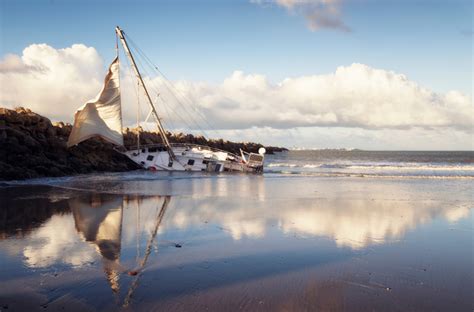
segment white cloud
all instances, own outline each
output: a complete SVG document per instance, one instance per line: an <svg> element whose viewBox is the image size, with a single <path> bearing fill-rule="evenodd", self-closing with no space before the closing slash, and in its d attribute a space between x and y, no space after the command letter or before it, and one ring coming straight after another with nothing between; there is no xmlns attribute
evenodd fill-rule
<svg viewBox="0 0 474 312"><path fill-rule="evenodd" d="M423 87L401 74L356 63L339 67L332 73L288 78L278 83L272 83L262 74L247 74L236 70L220 84L185 81L172 82L170 88L178 90L180 102L169 92L163 79L145 77L150 87L153 99L160 91L160 99L157 105L167 124L175 129L203 128L226 129L218 134L227 133L229 139L245 140L245 133L256 133L252 129L259 128L259 137L251 136L249 140L258 140L266 143L277 135L282 140L275 144L317 147L324 143L320 137L331 137L330 143L343 147L355 137L363 143L351 147L370 148L370 142L405 141L411 139L420 142L422 137L429 138L427 149L445 148L442 143L462 142L452 148L472 148L472 141L474 108L471 96L455 91L438 93ZM45 44L33 44L26 48L21 56L8 54L0 63L0 101L5 107L25 106L54 120L72 121L75 110L98 93L106 69L96 49L79 44L63 49L56 49ZM122 70L123 102L125 125L133 125L136 119L136 85L128 69ZM143 116L147 113L144 95L140 94ZM402 148L397 145L389 144L390 149ZM422 136L417 139L412 136L417 133ZM299 141L320 140L315 143ZM207 123L199 115L204 115Z"/></svg>
<svg viewBox="0 0 474 312"><path fill-rule="evenodd" d="M351 32L351 28L344 23L341 16L341 0L263 0L251 0L250 2L262 5L269 4L275 4L286 9L291 13L301 14L305 17L309 30L316 31L323 29L333 29L345 32Z"/></svg>
<svg viewBox="0 0 474 312"><path fill-rule="evenodd" d="M361 64L353 64L345 67L340 67L333 73L329 74L289 78L275 85L269 83L265 76L255 74L249 76L237 70L220 85L196 84L185 86L186 92L199 103L210 119L220 121L219 128L247 128L253 126L267 126L275 128L287 128L307 126L326 126L373 129L378 128L406 129L415 127L471 129L472 125L473 108L471 98L455 91L439 94L422 87L402 75Z"/></svg>
<svg viewBox="0 0 474 312"><path fill-rule="evenodd" d="M100 88L104 70L101 58L95 49L81 44L76 44L64 49L57 49L45 44L33 44L24 49L22 56L8 55L0 62L0 105L9 107L22 106L30 108L34 111L45 115L53 119L69 119L80 105L98 93Z"/></svg>

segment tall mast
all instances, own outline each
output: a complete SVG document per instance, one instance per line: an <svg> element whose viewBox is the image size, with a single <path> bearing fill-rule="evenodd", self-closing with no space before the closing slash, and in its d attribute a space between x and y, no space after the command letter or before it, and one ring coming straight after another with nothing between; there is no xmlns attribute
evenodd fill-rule
<svg viewBox="0 0 474 312"><path fill-rule="evenodd" d="M166 133L161 122L161 120L152 101L148 91L144 83L141 75L129 48L123 32L117 25L116 30L117 35L121 42L128 57L129 58L138 80L143 88L146 96L159 130L160 136L165 146L170 157L170 167L176 158L176 157L171 147Z"/></svg>

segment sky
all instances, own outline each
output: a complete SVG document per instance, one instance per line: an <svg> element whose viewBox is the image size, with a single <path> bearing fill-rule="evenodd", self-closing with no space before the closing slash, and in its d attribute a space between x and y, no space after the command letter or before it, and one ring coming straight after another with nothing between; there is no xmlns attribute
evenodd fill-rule
<svg viewBox="0 0 474 312"><path fill-rule="evenodd" d="M270 0L200 1L196 0L160 1L44 1L0 0L0 107L25 106L52 119L71 122L75 111L99 92L108 66L115 56L115 26L119 25L170 81L154 76L151 70L145 74L146 80L160 96L157 105L167 127L173 130L205 134L209 136L241 141L259 141L265 144L304 148L357 148L375 150L474 150L473 127L474 105L472 100L473 24L471 0ZM124 126L135 124L137 95L123 54L122 98ZM139 92L141 115L146 117L143 94ZM177 100L170 90L178 91Z"/></svg>

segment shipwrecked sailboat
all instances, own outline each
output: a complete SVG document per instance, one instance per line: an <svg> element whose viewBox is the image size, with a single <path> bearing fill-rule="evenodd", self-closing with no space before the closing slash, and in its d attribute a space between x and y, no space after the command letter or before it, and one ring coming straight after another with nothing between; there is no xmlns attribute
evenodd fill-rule
<svg viewBox="0 0 474 312"><path fill-rule="evenodd" d="M178 144L170 143L167 133L146 85L130 48L124 31L116 27L116 34L132 67L139 85L142 89L150 108L148 117L152 116L156 124L162 143L152 145L140 145L137 138L137 145L130 147L124 146L122 131L122 115L120 81L120 66L118 44L117 45L117 56L111 64L105 79L103 88L96 98L83 105L76 113L73 127L68 142L68 148L92 137L100 137L116 145L116 150L126 156L145 169L161 171L200 171L215 172L232 171L252 173L261 173L263 169L265 150L262 146L257 153L249 153L241 150L240 155L203 145L189 144Z"/></svg>

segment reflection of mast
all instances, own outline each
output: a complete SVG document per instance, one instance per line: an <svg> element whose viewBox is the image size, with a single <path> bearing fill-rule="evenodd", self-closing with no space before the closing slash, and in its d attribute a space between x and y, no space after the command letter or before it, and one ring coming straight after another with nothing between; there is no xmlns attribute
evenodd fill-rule
<svg viewBox="0 0 474 312"><path fill-rule="evenodd" d="M152 245L154 241L159 227L161 223L166 210L170 200L170 196L165 196L163 204L156 218L156 222L154 228L150 237L147 243L144 256L137 271L137 275L135 279L131 285L124 300L123 307L127 307L129 305L131 297L133 293L138 285L139 279L144 270L144 268L148 259L152 249Z"/></svg>
<svg viewBox="0 0 474 312"><path fill-rule="evenodd" d="M84 240L94 244L100 254L103 258L104 271L107 279L113 292L117 293L119 290L119 276L120 272L119 267L119 261L121 246L122 217L123 213L122 206L122 198L118 197L110 198L105 195L93 194L90 200L76 199L69 200L69 205L72 210L75 222L76 230L83 236Z"/></svg>

